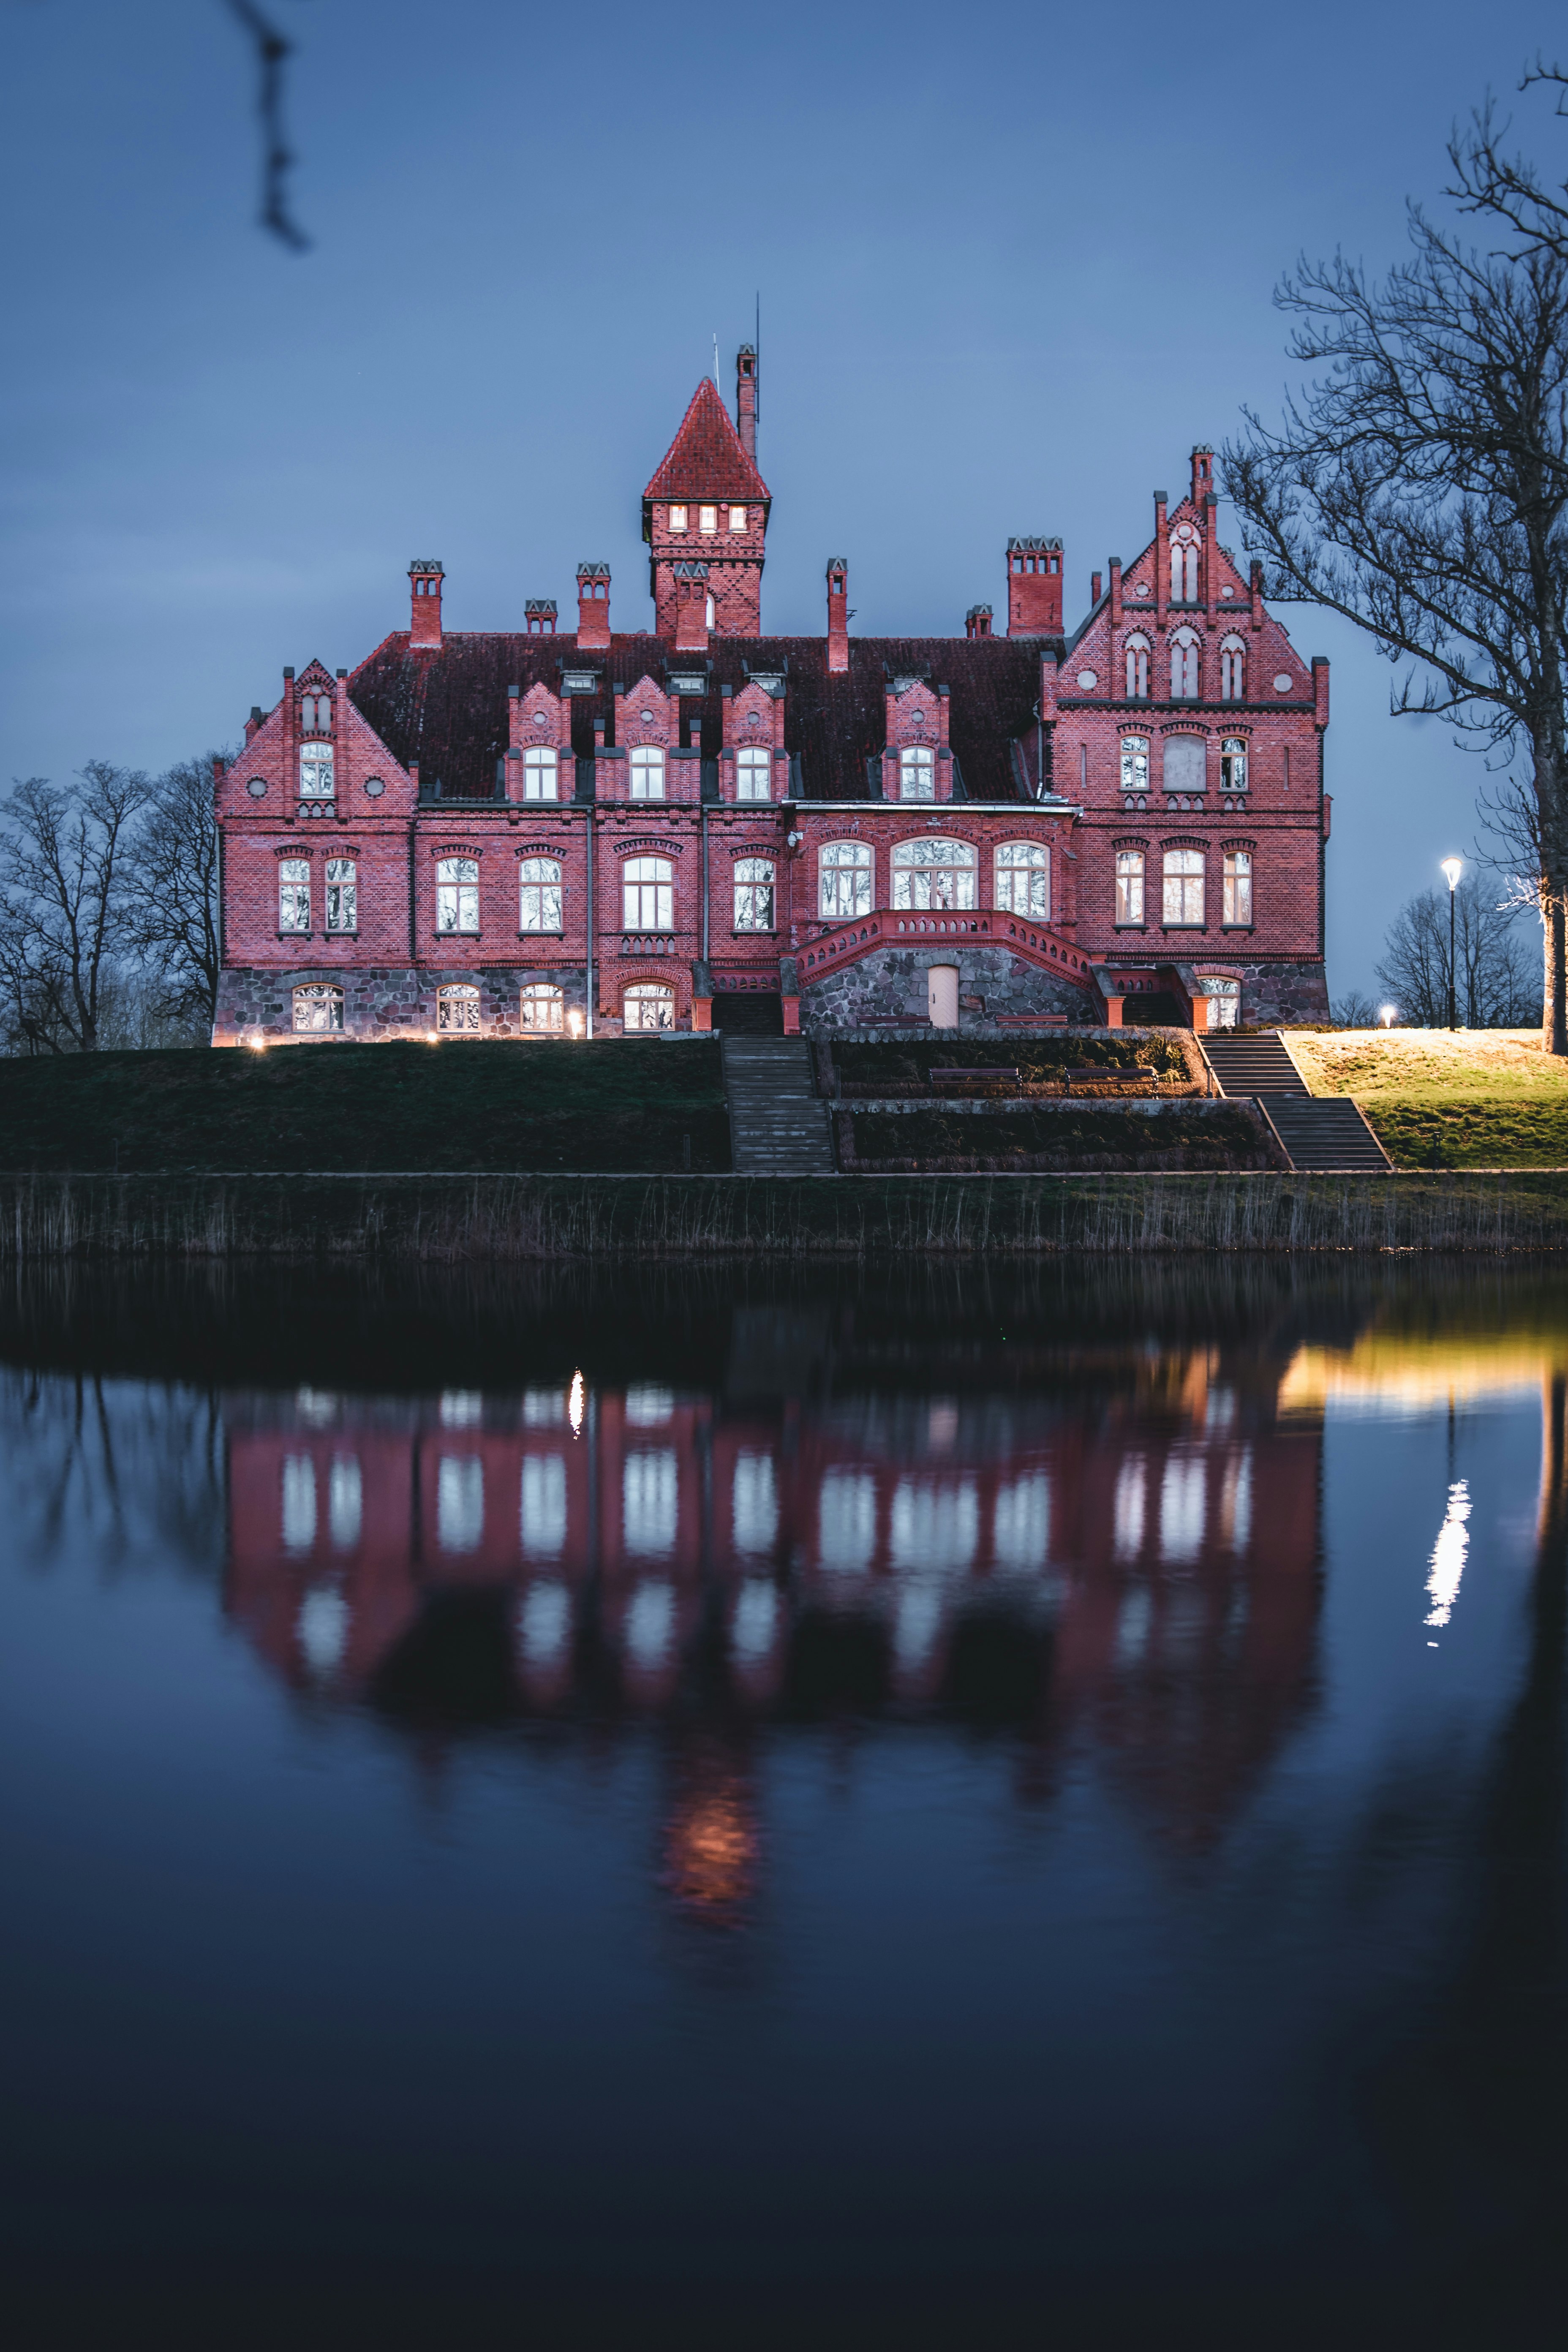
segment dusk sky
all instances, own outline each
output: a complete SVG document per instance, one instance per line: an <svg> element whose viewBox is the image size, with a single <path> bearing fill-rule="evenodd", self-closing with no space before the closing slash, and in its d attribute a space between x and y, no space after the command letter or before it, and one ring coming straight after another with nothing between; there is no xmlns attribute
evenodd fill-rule
<svg viewBox="0 0 1568 2352"><path fill-rule="evenodd" d="M651 627L638 499L718 341L722 390L763 297L760 464L774 498L763 610L770 632L821 632L826 557L846 553L858 632L958 634L973 601L1005 605L1002 552L1012 531L1063 535L1069 627L1083 616L1091 570L1145 543L1156 486L1180 493L1194 440L1224 441L1246 402L1274 415L1288 372L1272 285L1295 255L1344 249L1380 268L1402 254L1407 196L1438 199L1447 128L1490 88L1508 100L1526 146L1557 179L1568 172L1568 125L1514 85L1562 18L1510 1L1228 11L821 5L770 12L529 11L494 0L266 0L299 45L288 93L303 256L258 230L252 60L223 0L5 0L9 363L4 377L4 778L68 774L93 756L148 768L237 740L252 702L271 707L284 664L352 667L406 618L409 557L442 559L453 629L521 628L525 596L554 595L570 626L578 559L608 557L615 626ZM1285 614L1300 652L1333 657L1329 985L1369 989L1389 916L1474 836L1481 764L1437 726L1387 718L1390 669L1348 627L1300 608Z"/></svg>

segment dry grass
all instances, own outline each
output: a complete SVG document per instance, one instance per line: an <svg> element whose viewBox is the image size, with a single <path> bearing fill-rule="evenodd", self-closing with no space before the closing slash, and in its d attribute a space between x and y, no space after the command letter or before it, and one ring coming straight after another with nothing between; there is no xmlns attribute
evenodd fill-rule
<svg viewBox="0 0 1568 2352"><path fill-rule="evenodd" d="M1398 1166L1440 1165L1452 1168L1568 1167L1568 1064L1544 1053L1539 1031L1375 1031L1286 1032L1290 1048L1313 1094L1353 1096Z"/></svg>

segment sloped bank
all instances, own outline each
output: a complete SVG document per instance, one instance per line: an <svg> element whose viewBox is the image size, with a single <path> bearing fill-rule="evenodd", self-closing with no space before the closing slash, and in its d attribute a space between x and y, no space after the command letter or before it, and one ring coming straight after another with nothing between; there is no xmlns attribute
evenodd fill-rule
<svg viewBox="0 0 1568 2352"><path fill-rule="evenodd" d="M14 1258L126 1257L541 1261L572 1257L872 1256L890 1251L929 1255L1280 1251L1526 1253L1568 1250L1568 1171L1458 1175L1316 1176L1258 1173L900 1176L792 1178L303 1173L0 1176L0 1249Z"/></svg>

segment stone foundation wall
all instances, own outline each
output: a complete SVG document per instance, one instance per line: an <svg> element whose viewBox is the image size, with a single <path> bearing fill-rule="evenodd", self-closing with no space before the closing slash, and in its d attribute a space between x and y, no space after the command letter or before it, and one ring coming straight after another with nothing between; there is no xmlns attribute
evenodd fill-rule
<svg viewBox="0 0 1568 2352"><path fill-rule="evenodd" d="M1292 1025L1299 1023L1327 1022L1330 1013L1325 965L1321 961L1240 963L1193 958L1199 971L1224 971L1241 980L1241 1023L1250 1026Z"/></svg>
<svg viewBox="0 0 1568 2352"><path fill-rule="evenodd" d="M960 1029L989 1027L1005 1020L1061 1015L1078 1024L1093 1019L1100 1009L1095 993L1012 956L1003 948L932 943L926 947L878 949L850 965L836 967L803 989L800 1003L802 1031L809 1034L830 1034L889 1022L928 1023L928 971L932 966L958 966Z"/></svg>
<svg viewBox="0 0 1568 2352"><path fill-rule="evenodd" d="M310 982L331 982L343 989L343 1034L363 1036L394 1036L436 1029L437 992L443 985L459 983L479 987L481 1032L489 1035L521 1035L520 990L534 980L562 988L564 1013L584 1013L586 1003L584 973L560 968L445 971L398 967L353 969L302 966L279 972L254 967L233 967L222 972L213 1044L234 1045L243 1034L282 1037L293 1034L293 988Z"/></svg>

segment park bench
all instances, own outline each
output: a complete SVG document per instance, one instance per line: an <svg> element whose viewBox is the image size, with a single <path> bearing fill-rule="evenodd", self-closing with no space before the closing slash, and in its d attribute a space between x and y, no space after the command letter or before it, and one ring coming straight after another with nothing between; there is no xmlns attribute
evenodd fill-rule
<svg viewBox="0 0 1568 2352"><path fill-rule="evenodd" d="M1152 1074L1145 1069L1099 1066L1064 1068L1063 1075L1065 1091L1071 1093L1074 1079L1122 1087L1130 1086L1141 1090L1153 1084Z"/></svg>
<svg viewBox="0 0 1568 2352"><path fill-rule="evenodd" d="M993 1066L968 1068L951 1066L942 1066L931 1068L929 1075L932 1085L950 1082L1004 1081L1020 1082L1020 1071L1016 1067L998 1067Z"/></svg>

